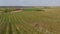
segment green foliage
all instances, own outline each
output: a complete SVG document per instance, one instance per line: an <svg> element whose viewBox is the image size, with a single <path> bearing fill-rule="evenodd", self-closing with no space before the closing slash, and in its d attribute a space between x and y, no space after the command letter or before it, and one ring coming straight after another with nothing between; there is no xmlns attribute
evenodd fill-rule
<svg viewBox="0 0 60 34"><path fill-rule="evenodd" d="M11 34L12 33L12 29L14 31L14 33L16 33L16 34L21 33L23 34L23 33L25 34L26 32L27 34L35 34L36 33L36 34L40 34L43 33L46 34L46 29L47 31L55 33L54 31L57 31L57 33L60 33L60 32L58 32L58 31L60 31L59 25L60 26L60 13L58 12L58 13L48 13L48 12L20 12L20 13L14 13L13 15L9 13L8 14L1 15L0 21L1 20L0 23L5 23L6 24L6 23L11 23L7 25L9 29L7 33L9 34L10 33ZM39 24L35 27L35 24ZM42 30L40 28L42 28ZM39 27L41 27L39 28ZM37 31L37 30L39 30ZM8 33L8 32L10 32ZM2 28L2 27L1 27ZM44 32L45 32L45 33Z"/></svg>
<svg viewBox="0 0 60 34"><path fill-rule="evenodd" d="M41 11L44 11L44 9L40 8L26 8L22 11L39 11L37 10Z"/></svg>
<svg viewBox="0 0 60 34"><path fill-rule="evenodd" d="M5 8L4 10L0 10L4 13L9 13L16 10L15 8Z"/></svg>
<svg viewBox="0 0 60 34"><path fill-rule="evenodd" d="M7 13L12 11L9 9L5 9L4 12Z"/></svg>
<svg viewBox="0 0 60 34"><path fill-rule="evenodd" d="M3 34L48 34L46 33L51 34L60 34L59 30L60 32L60 11L56 11L52 12L53 11L49 12L42 12L32 11L34 12L27 10L29 11L20 12L9 14L11 13L5 14L0 15L0 33ZM10 11L10 8L9 10L7 9L4 11ZM37 23L37 27L36 25Z"/></svg>

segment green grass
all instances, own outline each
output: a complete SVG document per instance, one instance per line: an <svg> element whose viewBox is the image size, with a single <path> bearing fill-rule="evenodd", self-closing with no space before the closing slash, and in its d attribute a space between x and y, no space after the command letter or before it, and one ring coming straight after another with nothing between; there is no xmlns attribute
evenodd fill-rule
<svg viewBox="0 0 60 34"><path fill-rule="evenodd" d="M43 8L24 8L23 12L24 11L34 11L39 10L43 10Z"/></svg>
<svg viewBox="0 0 60 34"><path fill-rule="evenodd" d="M56 11L50 11L50 10L49 11L48 12L37 12L37 11L29 11L33 9L28 9L28 10L26 9L25 11L22 12L16 12L16 13L5 13L0 15L0 30L1 32L0 32L1 34L60 34L60 12L58 11L56 12ZM35 10L35 9L34 9ZM27 11L26 11L27 10ZM49 11L50 11L50 12Z"/></svg>

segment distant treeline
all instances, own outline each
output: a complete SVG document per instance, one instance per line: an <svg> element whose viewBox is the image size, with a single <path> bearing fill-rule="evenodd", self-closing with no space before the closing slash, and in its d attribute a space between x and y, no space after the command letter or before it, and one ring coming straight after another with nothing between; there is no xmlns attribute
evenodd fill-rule
<svg viewBox="0 0 60 34"><path fill-rule="evenodd" d="M60 6L0 6L0 8L60 8Z"/></svg>
<svg viewBox="0 0 60 34"><path fill-rule="evenodd" d="M0 8L24 8L21 6L0 6Z"/></svg>

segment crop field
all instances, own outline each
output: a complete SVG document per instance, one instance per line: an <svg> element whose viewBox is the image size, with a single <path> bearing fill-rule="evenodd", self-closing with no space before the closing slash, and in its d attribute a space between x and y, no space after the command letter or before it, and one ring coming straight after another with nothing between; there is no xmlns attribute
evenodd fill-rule
<svg viewBox="0 0 60 34"><path fill-rule="evenodd" d="M39 11L41 10L37 11L37 9L24 9L24 10L20 12L10 13L1 13L0 16L0 34L60 34L60 9L58 8L53 9L55 8L51 9L44 9L44 11ZM35 10L36 10L36 11L35 12Z"/></svg>

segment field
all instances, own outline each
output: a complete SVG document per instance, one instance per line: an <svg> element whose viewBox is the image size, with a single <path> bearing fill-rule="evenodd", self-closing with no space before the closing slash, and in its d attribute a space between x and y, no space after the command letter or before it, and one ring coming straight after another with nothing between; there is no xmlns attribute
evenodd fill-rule
<svg viewBox="0 0 60 34"><path fill-rule="evenodd" d="M40 9L41 11L40 7L38 12L38 9L34 8L33 9L31 8L29 9L24 9L24 10L20 12L8 13L0 13L0 34L60 34L60 8L52 8L48 9L44 8L41 12Z"/></svg>

